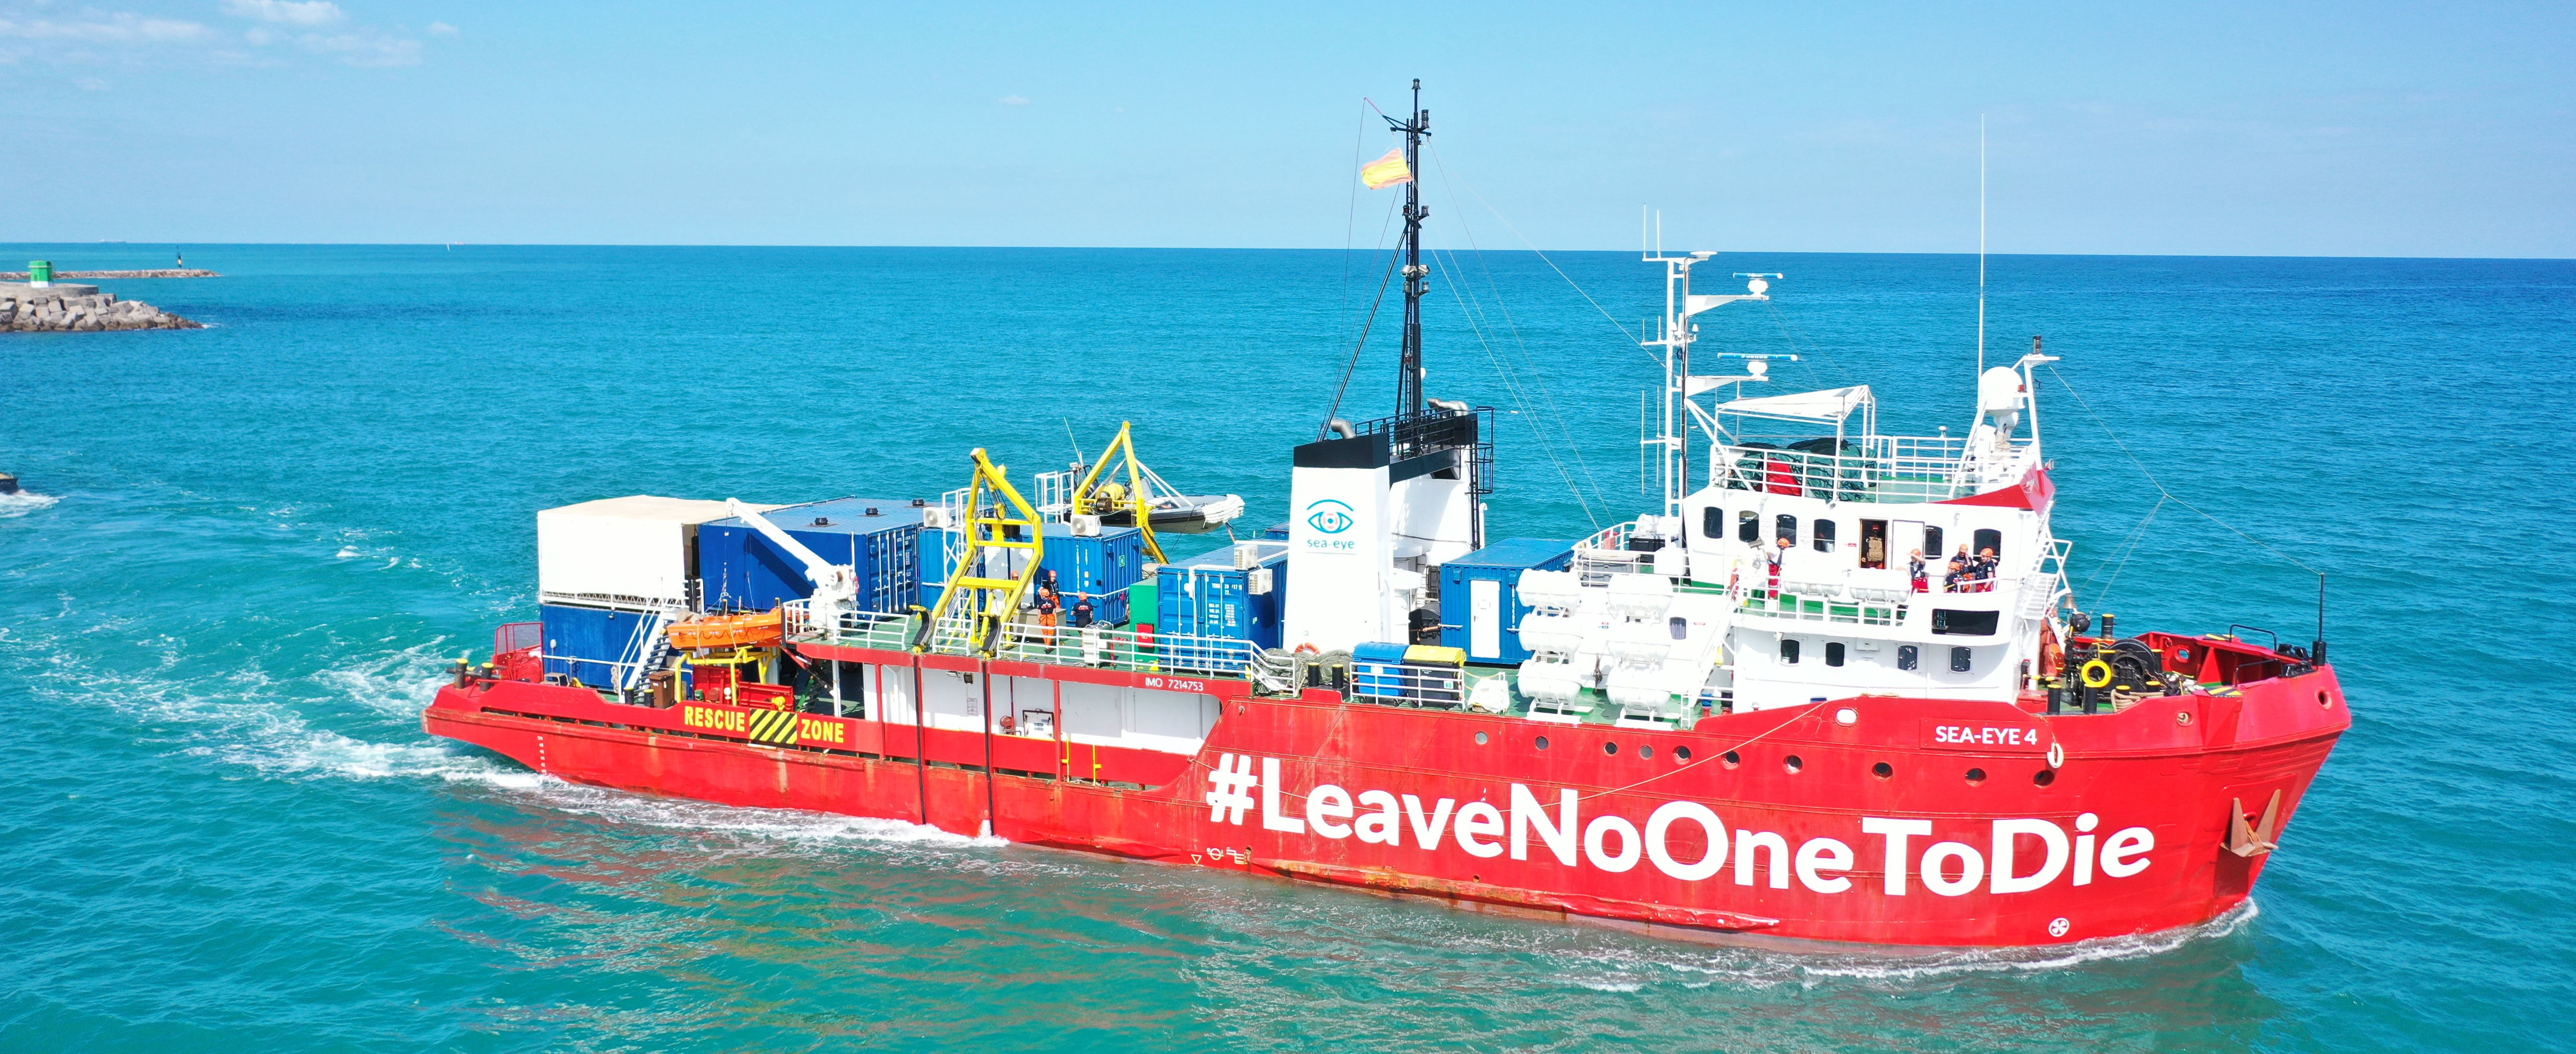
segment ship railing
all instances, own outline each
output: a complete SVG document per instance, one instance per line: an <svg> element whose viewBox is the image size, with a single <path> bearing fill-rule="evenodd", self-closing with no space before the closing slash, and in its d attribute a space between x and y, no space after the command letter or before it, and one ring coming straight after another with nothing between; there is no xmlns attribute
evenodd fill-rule
<svg viewBox="0 0 2576 1054"><path fill-rule="evenodd" d="M1630 550L1629 546L1639 532L1640 524L1633 520L1606 527L1575 544L1572 569L1585 585L1602 586L1612 575L1638 573L1650 569L1653 553Z"/></svg>
<svg viewBox="0 0 2576 1054"><path fill-rule="evenodd" d="M1774 588L1765 574L1745 573L1736 575L1726 591L1728 606L1742 618L1758 618L1879 626L1901 625L1909 612L1911 593L1905 589L1855 586L1848 583L1806 581L1784 578Z"/></svg>
<svg viewBox="0 0 2576 1054"><path fill-rule="evenodd" d="M1027 617L1007 623L991 650L990 658L1133 671L1240 675L1264 660L1261 648L1252 642L1229 638L1166 634L1112 626L1047 626ZM912 647L919 616L906 613L842 612L830 626L817 625L807 600L786 604L786 635L796 641L904 651ZM956 655L977 654L972 618L952 615L941 620L928 641L931 652Z"/></svg>
<svg viewBox="0 0 2576 1054"><path fill-rule="evenodd" d="M1110 626L1046 626L1028 617L1007 623L991 649L990 658L1138 672L1174 672L1238 676L1261 657L1261 649L1252 642L1228 638L1168 634ZM967 618L944 618L931 637L931 651L949 654L975 654L971 623Z"/></svg>
<svg viewBox="0 0 2576 1054"><path fill-rule="evenodd" d="M844 610L824 626L812 615L810 599L787 601L784 607L784 633L791 640L888 650L904 650L911 646L915 618L912 614Z"/></svg>
<svg viewBox="0 0 2576 1054"><path fill-rule="evenodd" d="M694 608L688 598L652 597L628 594L549 591L540 591L539 602L544 605L592 607L638 612L689 611ZM687 583L691 592L695 591L698 580L692 579Z"/></svg>
<svg viewBox="0 0 2576 1054"><path fill-rule="evenodd" d="M1355 660L1351 666L1348 696L1354 702L1448 709L1463 709L1467 698L1467 686L1460 666Z"/></svg>
<svg viewBox="0 0 2576 1054"><path fill-rule="evenodd" d="M1973 492L1981 480L1977 460L1964 437L1876 436L1843 442L1838 451L1796 449L1766 445L1718 445L1712 467L1713 483L1728 489L1802 494L1841 500L1897 503L1947 500Z"/></svg>

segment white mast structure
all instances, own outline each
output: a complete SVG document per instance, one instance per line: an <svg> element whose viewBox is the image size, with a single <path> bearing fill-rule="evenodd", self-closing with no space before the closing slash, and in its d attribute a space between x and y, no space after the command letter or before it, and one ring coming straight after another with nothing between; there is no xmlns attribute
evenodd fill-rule
<svg viewBox="0 0 2576 1054"><path fill-rule="evenodd" d="M1662 516L1676 517L1682 514L1683 499L1698 488L1691 478L1687 430L1694 417L1713 445L1728 441L1714 416L1694 402L1696 396L1728 384L1767 380L1767 356L1745 356L1747 373L1736 375L1692 375L1691 367L1698 326L1689 320L1700 313L1736 301L1767 301L1768 280L1783 277L1777 273L1736 273L1734 277L1749 279L1746 294L1696 294L1691 292L1692 267L1717 255L1710 251L1694 251L1684 255L1665 255L1660 244L1660 216L1655 217L1654 245L1640 248L1644 262L1665 264L1666 303L1652 338L1641 341L1642 346L1662 349L1665 374L1656 436L1640 441L1656 453L1662 498Z"/></svg>

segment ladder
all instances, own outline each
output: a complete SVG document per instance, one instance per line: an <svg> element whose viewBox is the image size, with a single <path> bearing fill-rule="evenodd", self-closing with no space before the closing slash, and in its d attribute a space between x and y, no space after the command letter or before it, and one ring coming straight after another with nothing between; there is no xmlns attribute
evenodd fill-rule
<svg viewBox="0 0 2576 1054"><path fill-rule="evenodd" d="M970 619L970 648L989 657L1001 644L1010 620L1017 614L1022 597L1038 572L1043 549L1044 525L1041 517L1008 481L1005 468L992 463L983 447L972 451L974 474L965 493L964 519L957 521L964 541L945 588L916 631L913 651L929 651L937 626L953 612ZM1005 578L986 574L985 551L995 550L1002 560L1001 572L1013 576ZM1026 561L1013 573L1012 554L1024 551Z"/></svg>
<svg viewBox="0 0 2576 1054"><path fill-rule="evenodd" d="M631 692L645 685L651 673L667 663L674 651L668 631L672 623L689 613L682 609L664 608L653 611L639 628L647 639L639 645L643 655L620 676L620 692Z"/></svg>

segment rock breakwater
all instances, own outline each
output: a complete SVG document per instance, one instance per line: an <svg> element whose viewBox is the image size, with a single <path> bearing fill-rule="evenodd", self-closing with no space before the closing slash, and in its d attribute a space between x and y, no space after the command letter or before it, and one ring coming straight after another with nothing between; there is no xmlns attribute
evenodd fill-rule
<svg viewBox="0 0 2576 1054"><path fill-rule="evenodd" d="M48 332L202 328L202 324L164 311L140 301L121 300L114 295L96 292L94 287L35 289L24 286L0 286L0 332Z"/></svg>
<svg viewBox="0 0 2576 1054"><path fill-rule="evenodd" d="M222 276L215 271L196 269L148 269L116 271L55 271L52 276L58 280L84 279L209 278ZM0 281L26 281L31 277L28 271L0 272Z"/></svg>

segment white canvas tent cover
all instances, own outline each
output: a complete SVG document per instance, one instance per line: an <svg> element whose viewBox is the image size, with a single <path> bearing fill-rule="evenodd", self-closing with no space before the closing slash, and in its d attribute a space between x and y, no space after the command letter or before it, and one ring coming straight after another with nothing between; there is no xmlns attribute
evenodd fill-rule
<svg viewBox="0 0 2576 1054"><path fill-rule="evenodd" d="M1872 404L1873 396L1867 384L1808 392L1731 400L1715 407L1718 413L1797 421L1809 421L1839 424L1854 412Z"/></svg>

